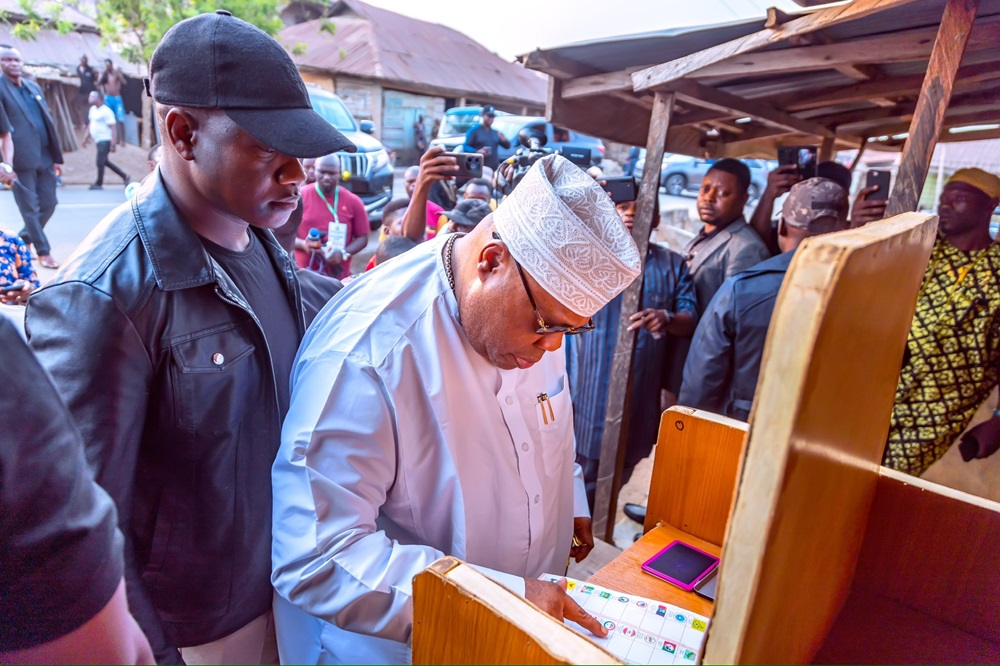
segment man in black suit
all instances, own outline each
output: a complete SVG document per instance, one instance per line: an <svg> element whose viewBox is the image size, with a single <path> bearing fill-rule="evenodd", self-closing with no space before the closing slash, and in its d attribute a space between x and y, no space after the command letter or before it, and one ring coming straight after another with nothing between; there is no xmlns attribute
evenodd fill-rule
<svg viewBox="0 0 1000 666"><path fill-rule="evenodd" d="M23 187L14 186L14 196L25 225L19 235L28 243L33 243L39 258L39 264L47 268L58 268L58 264L50 255L50 247L43 229L55 210L56 203L56 182L63 159L55 126L44 99L42 91L36 83L22 78L22 59L18 50L10 46L0 46L0 101L12 127L13 146L12 155L5 154L4 158L12 164L13 172L10 177L19 181Z"/></svg>

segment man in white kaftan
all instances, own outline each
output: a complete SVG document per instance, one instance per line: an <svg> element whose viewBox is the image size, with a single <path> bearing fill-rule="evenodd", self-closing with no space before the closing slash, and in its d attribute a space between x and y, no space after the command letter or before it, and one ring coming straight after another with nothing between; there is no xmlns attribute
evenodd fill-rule
<svg viewBox="0 0 1000 666"><path fill-rule="evenodd" d="M412 578L435 560L450 554L477 566L488 575L533 600L540 573L564 571L575 533L592 546L589 515L579 466L575 465L571 407L563 352L557 353L564 334L587 330L589 317L638 276L638 253L606 194L583 172L559 156L541 159L498 211L467 236L440 237L361 277L325 308L305 335L292 375L293 394L273 472L273 582L276 589L275 616L283 663L408 662L412 621Z"/></svg>

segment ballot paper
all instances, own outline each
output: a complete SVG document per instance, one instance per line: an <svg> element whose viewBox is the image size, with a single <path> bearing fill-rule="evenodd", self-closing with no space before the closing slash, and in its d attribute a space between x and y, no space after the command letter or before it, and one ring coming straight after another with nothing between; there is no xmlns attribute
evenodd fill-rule
<svg viewBox="0 0 1000 666"><path fill-rule="evenodd" d="M674 605L611 590L589 583L568 578L567 593L585 610L598 619L608 631L608 637L598 638L576 623L567 621L568 626L581 633L627 664L695 664L699 663L710 619ZM563 577L544 573L540 578L555 583Z"/></svg>

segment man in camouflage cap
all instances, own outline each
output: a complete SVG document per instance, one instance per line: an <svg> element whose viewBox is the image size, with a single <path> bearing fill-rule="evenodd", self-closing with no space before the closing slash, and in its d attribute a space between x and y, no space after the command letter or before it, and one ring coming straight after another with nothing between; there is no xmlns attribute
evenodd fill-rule
<svg viewBox="0 0 1000 666"><path fill-rule="evenodd" d="M686 361L679 399L681 405L703 409L746 421L750 413L771 315L786 272L800 243L808 237L847 229L848 194L837 182L822 178L812 178L793 185L784 204L778 227L778 245L782 253L726 280L702 316L692 341L691 352Z"/></svg>

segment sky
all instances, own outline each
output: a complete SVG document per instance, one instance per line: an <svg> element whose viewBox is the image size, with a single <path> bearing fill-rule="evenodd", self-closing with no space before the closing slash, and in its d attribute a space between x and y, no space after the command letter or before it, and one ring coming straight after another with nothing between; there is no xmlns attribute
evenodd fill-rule
<svg viewBox="0 0 1000 666"><path fill-rule="evenodd" d="M466 34L507 60L539 48L548 48L575 42L682 26L704 25L765 16L767 7L775 6L790 12L800 8L791 0L505 0L501 1L463 0L364 0L368 3L405 15L448 26Z"/></svg>

